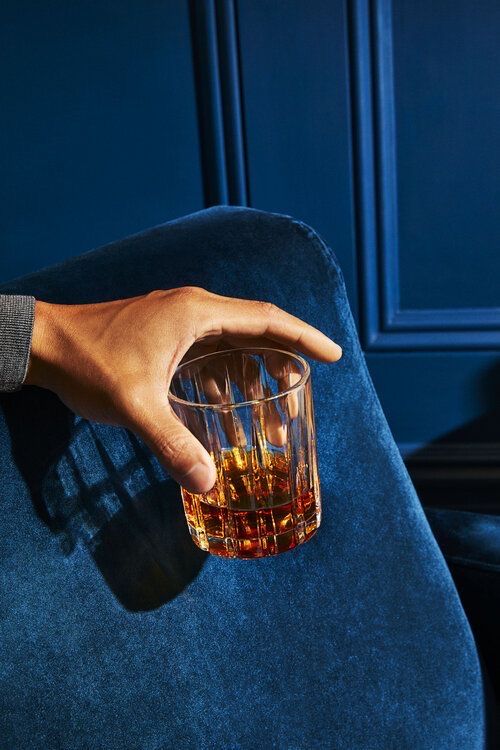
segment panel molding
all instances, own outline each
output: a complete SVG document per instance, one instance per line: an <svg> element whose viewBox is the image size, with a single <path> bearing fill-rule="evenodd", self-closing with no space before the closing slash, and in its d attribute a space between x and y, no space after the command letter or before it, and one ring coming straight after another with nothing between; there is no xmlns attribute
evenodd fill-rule
<svg viewBox="0 0 500 750"><path fill-rule="evenodd" d="M354 0L348 5L348 25L350 49L350 74L352 90L353 158L357 242L360 261L360 331L364 350L371 351L448 350L483 350L500 348L500 308L486 308L401 309L399 283L399 250L397 193L396 134L394 100L392 0Z"/></svg>
<svg viewBox="0 0 500 750"><path fill-rule="evenodd" d="M249 205L247 171L247 164L240 68L238 23L234 0L190 0L190 10L193 64L198 112L204 192L206 207L219 204L240 205Z"/></svg>

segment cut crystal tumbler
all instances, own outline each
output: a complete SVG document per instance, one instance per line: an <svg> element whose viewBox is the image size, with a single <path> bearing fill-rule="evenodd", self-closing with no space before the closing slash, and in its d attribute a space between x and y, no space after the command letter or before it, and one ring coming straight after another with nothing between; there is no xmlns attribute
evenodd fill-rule
<svg viewBox="0 0 500 750"><path fill-rule="evenodd" d="M306 361L295 353L267 348L244 348L215 352L184 363L178 367L171 383L170 402L177 415L213 457L217 471L216 485L207 493L193 494L182 488L184 508L190 532L195 543L202 549L219 556L234 558L255 558L273 555L289 550L306 541L314 534L320 524L321 514L310 369Z"/></svg>

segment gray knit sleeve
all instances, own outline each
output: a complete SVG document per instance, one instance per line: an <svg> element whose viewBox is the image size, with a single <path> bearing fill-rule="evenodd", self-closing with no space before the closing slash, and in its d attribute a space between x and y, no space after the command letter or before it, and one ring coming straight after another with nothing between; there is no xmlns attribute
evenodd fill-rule
<svg viewBox="0 0 500 750"><path fill-rule="evenodd" d="M31 346L34 318L35 299L30 296L0 295L0 391L14 391L19 389L22 385L26 376Z"/></svg>

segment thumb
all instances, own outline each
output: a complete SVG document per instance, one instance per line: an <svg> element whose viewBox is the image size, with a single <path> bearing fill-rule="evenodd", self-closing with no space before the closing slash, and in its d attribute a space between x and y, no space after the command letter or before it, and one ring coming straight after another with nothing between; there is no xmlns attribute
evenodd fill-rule
<svg viewBox="0 0 500 750"><path fill-rule="evenodd" d="M132 428L144 441L176 481L187 490L194 493L208 492L213 486L217 477L214 463L208 452L188 429L184 426L173 412L168 402L151 405L147 413L143 413L139 419L135 418Z"/></svg>

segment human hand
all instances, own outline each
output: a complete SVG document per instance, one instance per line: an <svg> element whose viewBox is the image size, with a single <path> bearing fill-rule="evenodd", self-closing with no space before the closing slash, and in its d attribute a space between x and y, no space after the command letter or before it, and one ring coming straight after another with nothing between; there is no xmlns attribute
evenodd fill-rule
<svg viewBox="0 0 500 750"><path fill-rule="evenodd" d="M208 452L174 414L168 399L170 381L179 362L222 348L237 346L275 346L277 342L324 362L335 362L343 355L340 347L321 332L270 303L224 297L196 287L183 287L166 291L158 290L142 296L102 303L79 305L59 305L37 301L30 360L26 382L54 391L70 409L86 419L126 427L140 436L179 483L192 492L206 492L213 486L216 478L215 466Z"/></svg>

